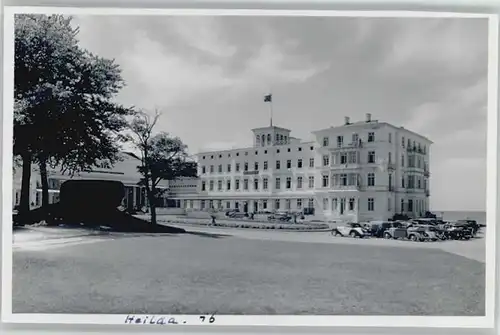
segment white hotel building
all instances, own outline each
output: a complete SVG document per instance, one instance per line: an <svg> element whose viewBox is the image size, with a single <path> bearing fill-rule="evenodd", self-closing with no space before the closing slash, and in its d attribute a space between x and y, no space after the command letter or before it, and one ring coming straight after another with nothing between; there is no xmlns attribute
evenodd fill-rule
<svg viewBox="0 0 500 335"><path fill-rule="evenodd" d="M362 221L366 220L387 219L397 213L407 214L413 217L423 215L429 208L429 148L432 142L423 136L406 129L372 119L370 114L366 114L366 120L351 123L347 116L344 125L313 131L315 141L305 142L290 136L290 129L273 126L253 129L253 147L196 154L200 176L197 193L193 190L182 193L173 192L172 196L187 210L226 209L237 209L250 212L267 211L310 211L313 207L315 215L329 219Z"/></svg>

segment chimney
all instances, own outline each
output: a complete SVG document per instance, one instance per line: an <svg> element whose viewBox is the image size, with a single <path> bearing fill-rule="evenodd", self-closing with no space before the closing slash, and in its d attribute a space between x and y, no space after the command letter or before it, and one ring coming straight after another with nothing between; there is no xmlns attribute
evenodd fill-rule
<svg viewBox="0 0 500 335"><path fill-rule="evenodd" d="M350 117L346 116L345 117L345 125L351 124L350 123Z"/></svg>
<svg viewBox="0 0 500 335"><path fill-rule="evenodd" d="M371 122L371 113L366 113L366 122Z"/></svg>

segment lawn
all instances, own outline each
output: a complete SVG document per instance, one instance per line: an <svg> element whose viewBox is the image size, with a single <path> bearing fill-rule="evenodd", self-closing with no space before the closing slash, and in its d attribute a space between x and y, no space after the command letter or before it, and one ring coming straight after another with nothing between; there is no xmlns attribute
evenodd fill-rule
<svg viewBox="0 0 500 335"><path fill-rule="evenodd" d="M438 250L333 244L320 244L251 240L229 237L213 238L204 236L179 235L122 238L96 243L35 252L14 252L13 312L18 313L103 313L198 314L215 312L222 314L295 314L370 315L484 315L484 264Z"/></svg>

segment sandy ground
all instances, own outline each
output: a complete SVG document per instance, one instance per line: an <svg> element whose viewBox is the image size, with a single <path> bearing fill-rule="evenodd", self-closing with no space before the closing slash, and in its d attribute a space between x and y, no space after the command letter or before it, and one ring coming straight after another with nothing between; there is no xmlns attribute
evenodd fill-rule
<svg viewBox="0 0 500 335"><path fill-rule="evenodd" d="M430 243L419 243L373 239L334 238L327 233L288 232L182 226L194 233L178 235L156 234L91 233L82 229L40 228L16 231L13 236L14 263L13 274L13 312L62 313L192 313L255 314L422 315L484 315L484 239Z"/></svg>

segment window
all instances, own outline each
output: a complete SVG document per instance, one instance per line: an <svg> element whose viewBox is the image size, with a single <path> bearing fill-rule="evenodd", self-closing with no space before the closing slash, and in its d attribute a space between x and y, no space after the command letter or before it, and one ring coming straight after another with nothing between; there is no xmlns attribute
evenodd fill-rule
<svg viewBox="0 0 500 335"><path fill-rule="evenodd" d="M392 143L392 133L389 133L388 136L388 142L391 143Z"/></svg>
<svg viewBox="0 0 500 335"><path fill-rule="evenodd" d="M298 150L299 152L303 150L302 149L301 147L298 147Z"/></svg>
<svg viewBox="0 0 500 335"><path fill-rule="evenodd" d="M231 171L231 164L227 164L227 172L230 173Z"/></svg>
<svg viewBox="0 0 500 335"><path fill-rule="evenodd" d="M301 189L302 187L303 179L304 178L300 176L298 177L297 178L297 189Z"/></svg>
<svg viewBox="0 0 500 335"><path fill-rule="evenodd" d="M403 213L405 212L404 205L404 199L401 199L400 204L400 212Z"/></svg>
<svg viewBox="0 0 500 335"><path fill-rule="evenodd" d="M206 167L204 166L202 166L202 174L205 174L206 172Z"/></svg>
<svg viewBox="0 0 500 335"><path fill-rule="evenodd" d="M348 179L347 174L340 174L340 178L341 186L347 186L348 184Z"/></svg>
<svg viewBox="0 0 500 335"><path fill-rule="evenodd" d="M329 155L324 155L323 158L323 166L329 166Z"/></svg>
<svg viewBox="0 0 500 335"><path fill-rule="evenodd" d="M244 165L244 171L248 171L248 162L245 162Z"/></svg>
<svg viewBox="0 0 500 335"><path fill-rule="evenodd" d="M291 161L292 162L291 160L287 160L287 169L291 169L292 165Z"/></svg>
<svg viewBox="0 0 500 335"><path fill-rule="evenodd" d="M392 163L392 154L390 151L388 154L388 163Z"/></svg>
<svg viewBox="0 0 500 335"><path fill-rule="evenodd" d="M218 183L218 191L222 191L222 180L219 180Z"/></svg>
<svg viewBox="0 0 500 335"><path fill-rule="evenodd" d="M343 145L343 136L337 136L337 147L341 148Z"/></svg>
<svg viewBox="0 0 500 335"><path fill-rule="evenodd" d="M308 207L310 208L314 208L314 199L312 198L311 197L308 201Z"/></svg>
<svg viewBox="0 0 500 335"><path fill-rule="evenodd" d="M212 179L209 184L209 190L212 191L214 190L214 182Z"/></svg>
<svg viewBox="0 0 500 335"><path fill-rule="evenodd" d="M267 209L267 200L263 200L262 203L262 207L263 209Z"/></svg>
<svg viewBox="0 0 500 335"><path fill-rule="evenodd" d="M238 190L240 189L240 180L236 179L235 182L235 189Z"/></svg>
<svg viewBox="0 0 500 335"><path fill-rule="evenodd" d="M275 201L275 209L280 209L280 201L281 200L277 199Z"/></svg>
<svg viewBox="0 0 500 335"><path fill-rule="evenodd" d="M287 189L291 189L291 177L287 177L286 180L286 187Z"/></svg>
<svg viewBox="0 0 500 335"><path fill-rule="evenodd" d="M201 189L202 191L206 191L206 183L204 180L201 185Z"/></svg>
<svg viewBox="0 0 500 335"><path fill-rule="evenodd" d="M349 198L349 205L348 210L350 211L354 211L355 205L355 198Z"/></svg>
<svg viewBox="0 0 500 335"><path fill-rule="evenodd" d="M414 200L410 199L408 201L408 212L413 212L413 201Z"/></svg>
<svg viewBox="0 0 500 335"><path fill-rule="evenodd" d="M324 137L323 140L322 145L323 143L324 148L325 147L329 146L329 139L328 137Z"/></svg>
<svg viewBox="0 0 500 335"><path fill-rule="evenodd" d="M405 178L406 177L402 176L401 181L401 187L404 188L405 188Z"/></svg>
<svg viewBox="0 0 500 335"><path fill-rule="evenodd" d="M264 161L263 165L263 169L266 170L268 169L268 161Z"/></svg>
<svg viewBox="0 0 500 335"><path fill-rule="evenodd" d="M405 137L402 137L401 141L401 145L404 149L405 147Z"/></svg>
<svg viewBox="0 0 500 335"><path fill-rule="evenodd" d="M374 211L374 198L368 198L368 211Z"/></svg>
<svg viewBox="0 0 500 335"><path fill-rule="evenodd" d="M329 203L328 198L324 198L323 201L323 208L324 210L328 210L328 207Z"/></svg>
<svg viewBox="0 0 500 335"><path fill-rule="evenodd" d="M314 188L314 176L309 176L308 181L308 187L310 188Z"/></svg>
<svg viewBox="0 0 500 335"><path fill-rule="evenodd" d="M369 153L368 151L368 163L375 163L375 153L374 151L370 151Z"/></svg>
<svg viewBox="0 0 500 335"><path fill-rule="evenodd" d="M265 178L263 180L263 189L266 190L268 189L268 180L269 179Z"/></svg>
<svg viewBox="0 0 500 335"><path fill-rule="evenodd" d="M254 190L258 190L259 188L259 181L258 179L254 179Z"/></svg>
<svg viewBox="0 0 500 335"><path fill-rule="evenodd" d="M356 164L357 162L357 152L349 152L348 157L349 158L348 161L350 164Z"/></svg>
<svg viewBox="0 0 500 335"><path fill-rule="evenodd" d="M298 159L297 163L297 167L300 168L302 168L302 163L303 163L302 159Z"/></svg>
<svg viewBox="0 0 500 335"><path fill-rule="evenodd" d="M206 208L205 207L205 200L201 200L200 203L201 210L202 209Z"/></svg>
<svg viewBox="0 0 500 335"><path fill-rule="evenodd" d="M337 210L338 202L338 198L333 198L332 201L332 210Z"/></svg>
<svg viewBox="0 0 500 335"><path fill-rule="evenodd" d="M375 186L375 173L368 173L368 177L367 182L368 186Z"/></svg>
<svg viewBox="0 0 500 335"><path fill-rule="evenodd" d="M240 171L240 163L236 163L235 169L237 173L238 172Z"/></svg>
<svg viewBox="0 0 500 335"><path fill-rule="evenodd" d="M280 160L276 161L276 169L279 170L280 168L280 161L278 161Z"/></svg>
<svg viewBox="0 0 500 335"><path fill-rule="evenodd" d="M421 189L421 180L419 177L418 182L418 188Z"/></svg>
<svg viewBox="0 0 500 335"><path fill-rule="evenodd" d="M368 142L374 142L375 140L375 133L373 132L369 132L368 135Z"/></svg>
<svg viewBox="0 0 500 335"><path fill-rule="evenodd" d="M222 173L222 165L218 165L218 172L221 173Z"/></svg>
<svg viewBox="0 0 500 335"><path fill-rule="evenodd" d="M310 151L313 151L314 149L314 147L312 146L310 146Z"/></svg>
<svg viewBox="0 0 500 335"><path fill-rule="evenodd" d="M230 207L230 201L227 201L226 204L226 209L229 209Z"/></svg>
<svg viewBox="0 0 500 335"><path fill-rule="evenodd" d="M289 148L288 147L287 152L291 152L291 149Z"/></svg>
<svg viewBox="0 0 500 335"><path fill-rule="evenodd" d="M340 156L340 164L347 164L348 160L348 157L347 153L341 153Z"/></svg>
<svg viewBox="0 0 500 335"><path fill-rule="evenodd" d="M244 179L244 190L248 190L248 179Z"/></svg>
<svg viewBox="0 0 500 335"><path fill-rule="evenodd" d="M391 211L391 198L388 198L388 211Z"/></svg>
<svg viewBox="0 0 500 335"><path fill-rule="evenodd" d="M212 164L210 167L210 173L214 173L214 167Z"/></svg>
<svg viewBox="0 0 500 335"><path fill-rule="evenodd" d="M322 178L322 186L324 187L328 187L329 185L329 176L327 175L323 175Z"/></svg>
<svg viewBox="0 0 500 335"><path fill-rule="evenodd" d="M279 177L277 177L275 181L275 189L280 189L281 185L281 181Z"/></svg>
<svg viewBox="0 0 500 335"><path fill-rule="evenodd" d="M267 136L267 140L268 144L270 144L272 140L271 134L268 134Z"/></svg>
<svg viewBox="0 0 500 335"><path fill-rule="evenodd" d="M353 133L355 134L352 134L352 144L356 145L359 141L359 135L357 133Z"/></svg>
<svg viewBox="0 0 500 335"><path fill-rule="evenodd" d="M403 153L401 156L401 166L404 167L405 165L405 157Z"/></svg>
<svg viewBox="0 0 500 335"><path fill-rule="evenodd" d="M291 207L291 201L290 199L286 199L285 202L285 209L288 209L288 211Z"/></svg>
<svg viewBox="0 0 500 335"><path fill-rule="evenodd" d="M296 201L297 205L297 209L302 209L302 199L297 199Z"/></svg>
<svg viewBox="0 0 500 335"><path fill-rule="evenodd" d="M228 187L226 187L228 191L231 190L231 181L229 180L228 179L227 184L226 186Z"/></svg>
<svg viewBox="0 0 500 335"><path fill-rule="evenodd" d="M257 171L259 170L259 164L260 163L256 162L254 164L254 170Z"/></svg>
<svg viewBox="0 0 500 335"><path fill-rule="evenodd" d="M309 161L309 166L310 168L314 168L314 158L310 158Z"/></svg>

